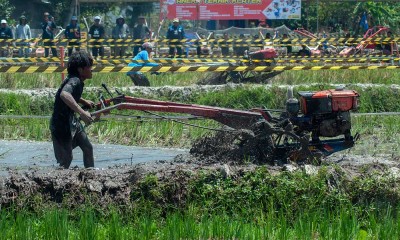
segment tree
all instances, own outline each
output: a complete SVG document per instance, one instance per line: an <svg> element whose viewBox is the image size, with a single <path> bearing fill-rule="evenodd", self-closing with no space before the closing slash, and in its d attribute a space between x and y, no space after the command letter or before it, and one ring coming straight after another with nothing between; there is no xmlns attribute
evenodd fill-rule
<svg viewBox="0 0 400 240"><path fill-rule="evenodd" d="M10 2L9 0L0 0L0 15L2 19L10 19L10 17L13 12L15 8Z"/></svg>

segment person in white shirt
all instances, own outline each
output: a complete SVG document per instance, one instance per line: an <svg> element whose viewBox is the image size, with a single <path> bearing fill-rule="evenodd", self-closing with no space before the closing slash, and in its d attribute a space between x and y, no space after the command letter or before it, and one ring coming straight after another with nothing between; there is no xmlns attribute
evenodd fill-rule
<svg viewBox="0 0 400 240"><path fill-rule="evenodd" d="M27 40L31 39L31 32L30 27L27 23L27 20L25 16L23 15L22 15L19 20L19 24L16 27L15 33L16 37L16 39L22 39ZM29 57L31 51L29 42L17 42L16 44L19 48L19 57Z"/></svg>

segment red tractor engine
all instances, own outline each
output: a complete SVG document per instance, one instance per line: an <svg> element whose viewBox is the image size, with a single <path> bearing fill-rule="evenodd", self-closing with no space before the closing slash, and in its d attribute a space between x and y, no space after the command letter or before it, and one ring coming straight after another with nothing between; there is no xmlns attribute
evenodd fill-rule
<svg viewBox="0 0 400 240"><path fill-rule="evenodd" d="M305 91L299 92L300 98L300 109L303 114L300 118L295 115L296 109L292 109L295 104L296 100L288 101L287 108L289 113L297 117L292 117L291 119L303 132L303 130L312 132L312 141L319 141L319 137L335 137L343 134L345 136L345 140L351 141L352 137L350 132L351 126L350 110L356 110L358 107L359 94L353 90L335 89L337 90L324 90L316 92Z"/></svg>

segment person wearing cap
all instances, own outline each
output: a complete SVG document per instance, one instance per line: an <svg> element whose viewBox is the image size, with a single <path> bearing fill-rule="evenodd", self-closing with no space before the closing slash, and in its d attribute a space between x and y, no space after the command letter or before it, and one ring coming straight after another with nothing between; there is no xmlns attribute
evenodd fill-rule
<svg viewBox="0 0 400 240"><path fill-rule="evenodd" d="M133 81L134 85L141 86L150 86L150 83L147 77L143 74L144 73L131 71L126 74L131 78L132 82ZM142 46L142 51L137 54L132 60L136 61L140 60L141 61L147 61L150 59L149 56L151 53L153 49L153 45L149 42L145 42ZM128 67L133 67L154 66L160 66L160 64L148 62L141 63L133 62L128 64Z"/></svg>
<svg viewBox="0 0 400 240"><path fill-rule="evenodd" d="M65 38L69 39L67 40L73 40L68 42L68 56L72 56L71 55L75 46L75 50L78 51L80 50L80 44L79 40L81 39L80 32L80 27L76 20L78 20L76 16L72 16L71 19L70 24L66 27L65 32Z"/></svg>
<svg viewBox="0 0 400 240"><path fill-rule="evenodd" d="M53 56L53 57L57 57L58 56L54 41L54 33L57 27L56 26L54 22L54 21L48 12L44 12L44 19L42 23L41 22L41 27L43 31L42 35L42 39L44 39L45 40L43 44L45 49L45 57L49 57L49 50L50 48Z"/></svg>
<svg viewBox="0 0 400 240"><path fill-rule="evenodd" d="M100 16L95 16L94 19L94 24L90 27L89 31L89 35L91 39L104 39L105 35L105 31L104 27L101 23L101 19ZM96 58L100 55L100 57L103 57L104 55L104 47L103 47L101 42L98 41L95 41L90 43L91 46L92 44L92 55L95 59Z"/></svg>
<svg viewBox="0 0 400 240"><path fill-rule="evenodd" d="M112 38L115 39L127 39L129 35L129 27L125 22L125 20L123 16L119 16L116 20L116 25L112 30ZM114 57L120 56L122 58L125 54L126 48L127 43L123 41L122 42L118 41L114 41Z"/></svg>
<svg viewBox="0 0 400 240"><path fill-rule="evenodd" d="M0 56L3 57L8 57L10 52L10 50L9 48L11 44L10 42L6 42L6 39L13 39L13 35L12 31L10 27L8 27L7 23L8 22L4 19L1 20L0 32L0 36L1 42L0 41L1 47Z"/></svg>
<svg viewBox="0 0 400 240"><path fill-rule="evenodd" d="M16 37L16 39L20 39L27 40L31 39L31 32L30 27L27 23L27 20L25 16L23 15L22 15L19 20L19 24L16 27L15 33ZM30 43L28 42L17 42L16 44L19 48L19 57L26 57L26 58L30 56L31 49L30 48Z"/></svg>
<svg viewBox="0 0 400 240"><path fill-rule="evenodd" d="M173 24L170 26L169 27L167 31L167 39L172 40L177 40L175 39L181 40L185 38L185 35L183 27L180 25L179 20L180 19L176 18L174 19L173 20ZM181 48L182 43L178 41L179 42L170 42L170 46L169 53L170 56L174 56L175 54L175 50L176 48L177 55L181 56L182 54L182 46Z"/></svg>
<svg viewBox="0 0 400 240"><path fill-rule="evenodd" d="M151 31L148 27L144 16L139 16L138 18L138 22L133 29L133 38L135 46L134 45L133 51L133 55L136 56L139 52L140 46L144 43L142 40L145 39L150 39L151 37ZM136 41L140 39L141 41L140 41Z"/></svg>

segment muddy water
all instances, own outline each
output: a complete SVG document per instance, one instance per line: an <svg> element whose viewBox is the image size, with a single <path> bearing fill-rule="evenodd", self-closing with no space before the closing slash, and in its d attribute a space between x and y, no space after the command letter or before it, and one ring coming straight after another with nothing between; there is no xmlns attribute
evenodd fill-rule
<svg viewBox="0 0 400 240"><path fill-rule="evenodd" d="M0 140L0 176L7 175L7 169L17 169L21 170L33 168L53 168L57 166L53 151L52 143L50 142L12 141ZM171 160L179 154L185 153L189 150L181 149L153 148L136 147L132 146L93 144L94 149L95 167L98 168L106 168L111 166L127 164L127 165L139 163L150 162L160 160ZM83 167L82 152L79 147L73 150L73 154L74 158L71 164L71 167Z"/></svg>

